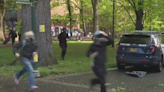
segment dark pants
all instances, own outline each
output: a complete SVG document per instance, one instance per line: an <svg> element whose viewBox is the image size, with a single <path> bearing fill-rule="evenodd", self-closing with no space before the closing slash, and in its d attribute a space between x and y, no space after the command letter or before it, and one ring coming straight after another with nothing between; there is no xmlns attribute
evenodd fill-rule
<svg viewBox="0 0 164 92"><path fill-rule="evenodd" d="M12 39L12 45L14 45L15 41L15 37L10 38Z"/></svg>
<svg viewBox="0 0 164 92"><path fill-rule="evenodd" d="M91 82L92 86L97 85L95 84L100 84L101 86L101 92L106 92L105 79L106 75L106 71L105 66L103 67L98 66L94 66L93 69L93 71L98 78L92 79Z"/></svg>
<svg viewBox="0 0 164 92"><path fill-rule="evenodd" d="M67 44L65 43L60 43L60 46L62 50L61 56L63 60L64 60L64 59L66 52L67 48Z"/></svg>

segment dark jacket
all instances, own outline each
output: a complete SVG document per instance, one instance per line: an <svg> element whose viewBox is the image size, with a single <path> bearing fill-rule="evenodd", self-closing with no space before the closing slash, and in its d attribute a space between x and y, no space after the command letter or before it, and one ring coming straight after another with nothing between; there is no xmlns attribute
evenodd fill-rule
<svg viewBox="0 0 164 92"><path fill-rule="evenodd" d="M97 52L98 52L98 55L94 58L94 62L95 66L104 66L106 61L107 61L106 48L108 46L114 43L114 40L110 37L104 37L108 39L108 41L106 42L102 42L101 45L96 44L96 42L95 42L92 44L91 45L87 53L88 58L92 53Z"/></svg>
<svg viewBox="0 0 164 92"><path fill-rule="evenodd" d="M68 35L66 32L62 32L58 37L60 44L66 44L67 41L65 40L70 37Z"/></svg>
<svg viewBox="0 0 164 92"><path fill-rule="evenodd" d="M13 47L13 50L14 54L19 52L18 51L20 48L20 55L23 57L27 57L25 58L32 59L33 57L33 52L36 52L38 47L37 47L36 43L34 43L26 41L26 43L23 48L23 41L20 42Z"/></svg>
<svg viewBox="0 0 164 92"><path fill-rule="evenodd" d="M17 36L16 31L10 30L9 36L11 36L11 38L16 38Z"/></svg>

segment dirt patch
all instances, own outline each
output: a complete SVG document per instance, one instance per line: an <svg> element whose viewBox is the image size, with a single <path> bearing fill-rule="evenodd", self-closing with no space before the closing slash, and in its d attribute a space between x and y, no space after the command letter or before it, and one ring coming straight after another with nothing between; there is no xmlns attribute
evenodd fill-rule
<svg viewBox="0 0 164 92"><path fill-rule="evenodd" d="M0 44L0 48L12 47L12 43L8 43L6 44ZM19 42L14 43L17 44Z"/></svg>

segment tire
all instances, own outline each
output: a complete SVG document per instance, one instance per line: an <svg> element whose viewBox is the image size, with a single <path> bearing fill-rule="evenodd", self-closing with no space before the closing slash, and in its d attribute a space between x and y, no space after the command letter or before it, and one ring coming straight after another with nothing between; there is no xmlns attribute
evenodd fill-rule
<svg viewBox="0 0 164 92"><path fill-rule="evenodd" d="M156 72L162 72L163 64L163 58L161 58L161 60L156 67Z"/></svg>
<svg viewBox="0 0 164 92"><path fill-rule="evenodd" d="M118 69L120 70L124 70L125 69L125 65L123 65L117 64Z"/></svg>

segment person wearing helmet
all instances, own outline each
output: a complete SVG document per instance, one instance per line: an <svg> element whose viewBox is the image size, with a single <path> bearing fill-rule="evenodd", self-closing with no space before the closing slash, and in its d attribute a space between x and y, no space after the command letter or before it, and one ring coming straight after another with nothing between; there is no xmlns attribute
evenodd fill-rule
<svg viewBox="0 0 164 92"><path fill-rule="evenodd" d="M91 80L91 87L92 87L96 84L100 84L101 86L101 92L106 92L105 80L106 72L105 64L107 60L106 51L106 47L114 43L114 40L105 33L106 32L101 31L97 31L97 33L96 31L94 35L95 39L93 45L92 43L87 53L87 57L93 58L94 60L94 61L91 66L92 66L92 67L94 74L98 77L96 78Z"/></svg>

